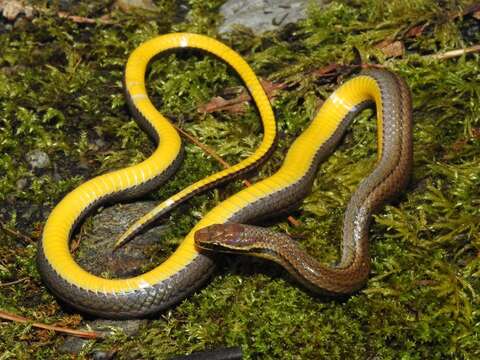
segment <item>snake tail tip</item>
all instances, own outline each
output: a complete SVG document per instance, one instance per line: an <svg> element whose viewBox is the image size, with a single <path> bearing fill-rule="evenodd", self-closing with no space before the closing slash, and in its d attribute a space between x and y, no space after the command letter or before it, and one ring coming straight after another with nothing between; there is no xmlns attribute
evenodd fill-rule
<svg viewBox="0 0 480 360"><path fill-rule="evenodd" d="M125 245L126 241L125 238L121 237L120 238L119 237L113 246L112 251L113 254L115 252Z"/></svg>

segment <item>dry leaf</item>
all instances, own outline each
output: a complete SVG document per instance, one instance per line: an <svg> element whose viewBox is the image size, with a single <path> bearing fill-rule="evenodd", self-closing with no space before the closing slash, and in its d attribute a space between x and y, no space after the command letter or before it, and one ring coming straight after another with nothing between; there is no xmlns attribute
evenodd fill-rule
<svg viewBox="0 0 480 360"><path fill-rule="evenodd" d="M227 111L233 113L241 113L245 112L247 103L251 100L250 96L247 92L245 88L242 87L242 89L236 97L232 99L228 100L220 96L213 97L208 103L200 105L197 110L198 112L203 113L211 113L217 111ZM260 82L268 98L271 99L275 97L278 91L286 86L286 84L280 83L274 83L260 78ZM231 93L232 89L229 89Z"/></svg>
<svg viewBox="0 0 480 360"><path fill-rule="evenodd" d="M406 36L407 37L411 38L414 37L418 37L422 35L424 30L425 29L427 24L421 24L423 25L418 25L411 28L407 31Z"/></svg>
<svg viewBox="0 0 480 360"><path fill-rule="evenodd" d="M335 72L340 68L341 68L341 65L336 63L331 63L333 64L330 64L321 68L315 70L311 73L315 76L321 77L330 75Z"/></svg>
<svg viewBox="0 0 480 360"><path fill-rule="evenodd" d="M229 100L227 100L220 96L213 97L208 103L199 106L197 111L201 113L210 113L218 111L228 111L234 113L241 113L245 111L246 103L249 100L244 98L246 97L241 95L236 98Z"/></svg>
<svg viewBox="0 0 480 360"><path fill-rule="evenodd" d="M478 3L470 6L465 9L462 15L464 16L469 15L471 14L475 19L479 19L480 17L480 4Z"/></svg>
<svg viewBox="0 0 480 360"><path fill-rule="evenodd" d="M200 105L198 108L198 112L203 113L209 113L215 111L215 109L221 108L227 105L228 101L220 96L216 96L211 99L208 103Z"/></svg>
<svg viewBox="0 0 480 360"><path fill-rule="evenodd" d="M98 18L89 18L80 16L72 15L66 12L61 11L56 14L61 18L65 18L70 20L76 23L85 24L94 24L98 23L107 24L112 23L112 21L108 15L103 15L102 17Z"/></svg>
<svg viewBox="0 0 480 360"><path fill-rule="evenodd" d="M404 42L400 41L383 40L383 41L375 45L375 47L381 51L385 56L390 57L398 57L403 56L405 52L405 48L403 43Z"/></svg>
<svg viewBox="0 0 480 360"><path fill-rule="evenodd" d="M274 98L277 94L279 90L280 90L286 86L286 84L282 83L275 83L264 79L260 79L260 82L263 88L269 99L270 99Z"/></svg>
<svg viewBox="0 0 480 360"><path fill-rule="evenodd" d="M480 127L475 127L477 128L472 128L472 134L473 138L478 139L480 139Z"/></svg>

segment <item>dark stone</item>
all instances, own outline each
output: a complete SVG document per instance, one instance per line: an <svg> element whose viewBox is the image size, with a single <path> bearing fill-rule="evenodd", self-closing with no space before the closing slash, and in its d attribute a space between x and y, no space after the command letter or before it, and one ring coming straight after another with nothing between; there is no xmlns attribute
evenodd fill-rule
<svg viewBox="0 0 480 360"><path fill-rule="evenodd" d="M59 0L58 3L59 10L69 12L75 4L79 2L78 0Z"/></svg>
<svg viewBox="0 0 480 360"><path fill-rule="evenodd" d="M87 323L88 326L96 331L105 332L103 333L110 334L114 328L122 330L125 334L130 337L136 335L140 332L141 328L145 326L148 322L148 320L135 319L131 320L112 320L98 319Z"/></svg>
<svg viewBox="0 0 480 360"><path fill-rule="evenodd" d="M115 355L115 351L107 351L95 350L91 353L92 355L92 359L95 360L109 360L113 359Z"/></svg>
<svg viewBox="0 0 480 360"><path fill-rule="evenodd" d="M310 1L308 0L229 0L220 7L220 12L225 18L224 22L219 29L220 33L224 33L232 30L234 25L241 25L249 28L258 33L269 30L274 30L287 24L296 22L307 17L306 10ZM325 2L321 0L316 0L319 6Z"/></svg>
<svg viewBox="0 0 480 360"><path fill-rule="evenodd" d="M80 353L88 341L88 340L77 337L67 337L63 343L59 348L59 352L62 353L66 353L75 355Z"/></svg>
<svg viewBox="0 0 480 360"><path fill-rule="evenodd" d="M129 277L141 274L145 264L150 262L152 253L162 249L161 238L166 226L158 226L138 235L130 242L115 251L113 249L117 238L138 218L152 209L157 204L153 202L136 202L111 206L106 208L93 217L92 227L86 235L82 235L81 245L76 258L79 264L88 271L98 275L108 273L111 278Z"/></svg>

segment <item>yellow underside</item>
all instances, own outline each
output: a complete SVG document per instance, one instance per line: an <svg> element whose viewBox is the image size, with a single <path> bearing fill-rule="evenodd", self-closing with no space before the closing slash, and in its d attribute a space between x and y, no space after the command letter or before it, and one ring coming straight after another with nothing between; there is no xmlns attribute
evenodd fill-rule
<svg viewBox="0 0 480 360"><path fill-rule="evenodd" d="M276 174L241 191L216 206L191 230L174 253L163 263L147 273L127 279L104 279L88 273L74 261L69 251L69 233L76 218L92 201L106 194L128 188L156 176L164 171L176 157L180 150L181 142L178 134L170 123L154 108L147 95L144 80L147 64L154 55L169 49L183 47L199 48L214 54L223 59L233 67L243 79L258 107L264 128L264 137L262 143L252 156L231 168L213 176L224 176L226 172L236 171L258 160L271 146L275 138L275 125L272 111L266 95L253 72L245 61L231 49L212 39L199 35L179 33L157 37L143 44L133 52L127 63L125 78L128 90L137 107L160 135L160 143L154 153L145 161L134 166L97 177L83 184L70 193L55 207L46 223L42 240L46 258L59 275L67 281L85 289L97 292L112 293L125 292L147 287L167 279L190 263L198 254L193 241L193 235L196 230L212 224L225 222L234 212L270 192L274 192L301 178L309 168L316 150L319 146L330 138L339 124L353 107L366 100L374 100L377 105L378 118L381 119L382 109L378 84L370 77L360 76L351 80L338 89L324 104L312 123L297 140L287 154L284 164ZM381 120L378 129L381 134ZM202 181L195 185L201 186Z"/></svg>

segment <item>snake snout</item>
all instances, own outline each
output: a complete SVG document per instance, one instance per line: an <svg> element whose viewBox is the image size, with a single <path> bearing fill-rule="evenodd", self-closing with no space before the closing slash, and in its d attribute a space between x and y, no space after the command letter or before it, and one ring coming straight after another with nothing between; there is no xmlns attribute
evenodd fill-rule
<svg viewBox="0 0 480 360"><path fill-rule="evenodd" d="M211 239L210 231L210 227L206 227L196 231L194 235L194 240L196 244L199 244L207 242Z"/></svg>
<svg viewBox="0 0 480 360"><path fill-rule="evenodd" d="M194 239L195 243L199 246L211 244L212 245L225 245L236 241L243 230L242 225L238 224L230 224L215 224L201 229L195 232Z"/></svg>
<svg viewBox="0 0 480 360"><path fill-rule="evenodd" d="M214 243L216 239L221 238L222 238L223 235L225 231L223 227L223 225L218 224L214 224L201 229L195 232L194 236L194 240L197 245L207 244Z"/></svg>

